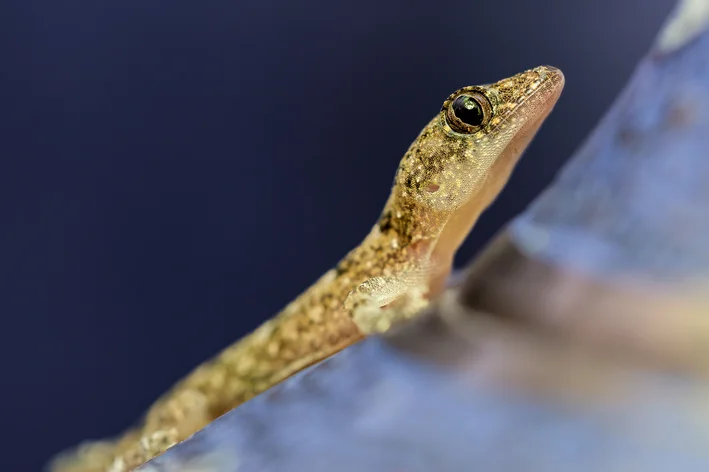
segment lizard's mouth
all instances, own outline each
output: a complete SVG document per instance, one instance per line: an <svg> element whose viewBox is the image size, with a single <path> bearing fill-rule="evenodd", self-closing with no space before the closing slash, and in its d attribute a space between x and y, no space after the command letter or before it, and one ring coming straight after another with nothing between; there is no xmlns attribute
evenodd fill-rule
<svg viewBox="0 0 709 472"><path fill-rule="evenodd" d="M532 119L527 119L520 129L515 137L507 147L512 147L524 150L528 145L552 110L559 98L564 85L565 80L562 72L558 69L551 67L545 67L547 74L547 78L540 88L521 105L525 109L523 112ZM506 149L503 154L507 153Z"/></svg>

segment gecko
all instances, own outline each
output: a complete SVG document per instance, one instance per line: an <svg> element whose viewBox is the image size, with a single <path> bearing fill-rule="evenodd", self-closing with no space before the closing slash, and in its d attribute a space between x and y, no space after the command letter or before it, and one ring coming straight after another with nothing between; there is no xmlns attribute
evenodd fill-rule
<svg viewBox="0 0 709 472"><path fill-rule="evenodd" d="M57 458L49 468L54 472L122 472L134 469L178 442L185 439L218 417L301 370L337 352L370 334L384 332L401 321L412 317L444 289L453 265L454 255L482 213L495 199L505 185L520 157L556 103L564 85L564 76L560 70L550 66L539 66L494 83L463 87L447 97L439 111L423 129L401 159L390 194L377 222L360 244L278 314L207 362L198 367L149 408L140 425L116 440L89 443Z"/></svg>

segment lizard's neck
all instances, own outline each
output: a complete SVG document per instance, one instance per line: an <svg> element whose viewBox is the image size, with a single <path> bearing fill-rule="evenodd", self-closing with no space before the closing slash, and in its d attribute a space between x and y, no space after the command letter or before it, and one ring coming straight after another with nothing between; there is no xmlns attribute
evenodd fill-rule
<svg viewBox="0 0 709 472"><path fill-rule="evenodd" d="M453 255L460 242L456 242L452 254L445 254L436 250L441 245L451 248L454 242L440 239L445 234L442 232L445 219L440 219L440 229L429 234L420 233L413 237L409 234L403 235L391 230L383 231L381 224L375 225L362 243L343 260L344 264L349 264L352 268L346 276L350 279L356 279L360 282L369 278L380 276L387 277L391 276L408 278L406 274L413 274L412 280L407 280L408 284L416 284L419 290L429 298L440 292L452 268ZM391 223L396 225L395 218ZM343 267L342 263L337 267Z"/></svg>

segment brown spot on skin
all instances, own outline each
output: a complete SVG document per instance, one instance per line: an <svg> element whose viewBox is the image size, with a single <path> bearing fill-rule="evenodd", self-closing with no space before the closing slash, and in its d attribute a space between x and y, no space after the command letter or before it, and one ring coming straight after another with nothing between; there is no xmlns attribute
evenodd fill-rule
<svg viewBox="0 0 709 472"><path fill-rule="evenodd" d="M385 210L382 214L379 220L379 228L382 233L386 233L394 228L391 223L392 217L391 211L387 211Z"/></svg>

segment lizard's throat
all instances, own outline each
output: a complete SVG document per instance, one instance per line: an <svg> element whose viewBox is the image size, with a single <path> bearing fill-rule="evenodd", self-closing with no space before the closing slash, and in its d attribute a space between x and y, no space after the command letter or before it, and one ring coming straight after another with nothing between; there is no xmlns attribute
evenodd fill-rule
<svg viewBox="0 0 709 472"><path fill-rule="evenodd" d="M436 270L429 282L429 297L434 296L442 291L452 268L455 254L479 218L487 203L478 198L471 198L464 205L453 212L444 226L436 241L431 253L431 260L435 266L441 270Z"/></svg>
<svg viewBox="0 0 709 472"><path fill-rule="evenodd" d="M458 249L470 232L485 208L487 202L484 202L477 198L471 198L464 205L453 212L448 219L436 241L435 245L431 254L431 258L438 264L445 264L452 265L454 256Z"/></svg>
<svg viewBox="0 0 709 472"><path fill-rule="evenodd" d="M493 165L485 174L478 191L470 195L466 203L452 212L437 239L431 253L432 260L437 267L446 268L439 274L435 274L429 284L431 295L435 295L445 287L446 279L452 267L455 254L474 226L482 213L495 199L507 182L522 153L537 132L546 113L537 119L528 121L500 154Z"/></svg>

